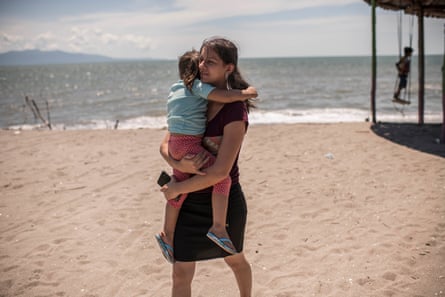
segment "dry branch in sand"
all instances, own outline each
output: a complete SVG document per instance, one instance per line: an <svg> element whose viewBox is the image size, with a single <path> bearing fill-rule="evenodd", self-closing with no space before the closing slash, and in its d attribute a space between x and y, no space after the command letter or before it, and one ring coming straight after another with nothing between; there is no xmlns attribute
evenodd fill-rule
<svg viewBox="0 0 445 297"><path fill-rule="evenodd" d="M47 100L44 101L46 101L47 115L48 120L44 118L41 114L40 110L38 106L34 100L29 98L28 96L25 96L25 100L27 105L28 105L31 110L33 114L35 119L40 119L51 131L52 129L52 128L50 120L49 105Z"/></svg>

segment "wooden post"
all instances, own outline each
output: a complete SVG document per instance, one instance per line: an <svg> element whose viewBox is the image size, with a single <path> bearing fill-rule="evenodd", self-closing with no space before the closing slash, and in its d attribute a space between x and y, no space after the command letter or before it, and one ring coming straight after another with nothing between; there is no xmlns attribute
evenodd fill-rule
<svg viewBox="0 0 445 297"><path fill-rule="evenodd" d="M424 122L424 85L425 81L424 68L425 68L424 63L425 59L424 54L424 15L423 8L420 4L418 19L418 43L419 57L418 55L419 60L418 64L419 78L418 98L419 102L418 107L418 124L423 126Z"/></svg>
<svg viewBox="0 0 445 297"><path fill-rule="evenodd" d="M444 53L442 69L442 111L443 115L442 122L442 130L441 143L444 144L445 144L445 23L444 26Z"/></svg>
<svg viewBox="0 0 445 297"><path fill-rule="evenodd" d="M372 0L372 68L371 89L371 100L372 122L376 124L376 73L377 69L376 62L376 0Z"/></svg>

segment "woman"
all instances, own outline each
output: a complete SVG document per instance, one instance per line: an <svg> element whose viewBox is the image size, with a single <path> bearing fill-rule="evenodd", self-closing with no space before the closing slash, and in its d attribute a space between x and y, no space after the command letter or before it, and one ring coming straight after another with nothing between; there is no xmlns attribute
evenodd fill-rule
<svg viewBox="0 0 445 297"><path fill-rule="evenodd" d="M208 150L218 154L214 165L206 169L204 174L198 170L206 161L204 155L198 155L192 159L172 160L168 154L168 132L161 146L161 154L171 166L181 171L197 174L195 176L182 182L171 182L162 188L166 199L173 199L182 193L189 193L181 209L176 227L174 240L175 260L173 267L173 280L172 297L191 297L191 286L197 261L224 257L225 261L233 271L238 285L241 297L250 297L252 288L252 275L250 265L242 252L247 212L246 202L239 181L239 174L237 162L239 153L248 125L247 111L251 105L250 101L225 104L208 101L208 121L203 143ZM201 81L213 85L218 88L246 89L248 85L241 76L237 66L238 55L236 46L229 40L222 38L213 38L204 41L200 51L200 62L199 66ZM230 255L212 242L206 236L209 227L212 223L211 200L211 186L217 183L230 174L232 182L229 198L227 221L227 230L237 251L236 255Z"/></svg>

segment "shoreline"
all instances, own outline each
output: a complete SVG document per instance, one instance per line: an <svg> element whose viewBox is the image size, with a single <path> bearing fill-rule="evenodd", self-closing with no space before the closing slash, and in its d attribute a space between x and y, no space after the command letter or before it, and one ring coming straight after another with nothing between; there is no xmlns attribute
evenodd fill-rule
<svg viewBox="0 0 445 297"><path fill-rule="evenodd" d="M272 110L254 109L249 115L250 126L274 124L272 125L305 124L331 124L354 123L362 123L371 121L371 115L368 109L348 108L314 108L310 109L294 109ZM166 127L166 115L155 115L151 116L142 116L125 119L102 120L94 119L83 120L77 123L59 123L52 121L51 123L53 130L111 130L115 129L122 130L145 129L161 129ZM418 119L418 114L416 110L411 109L406 111L402 110L381 111L376 115L378 123L385 123L404 124L417 123ZM4 126L0 130L38 130L47 129L46 125L39 122L32 124L19 124ZM425 111L424 120L426 125L442 124L442 112Z"/></svg>
<svg viewBox="0 0 445 297"><path fill-rule="evenodd" d="M439 296L445 292L445 216L445 145L435 144L436 125L419 126L399 124L381 124L377 126L363 122L359 123L250 125L240 155L241 181L249 209L244 251L252 266L254 281L253 296L363 296L372 297ZM155 182L160 170L170 170L159 154L159 144L166 131L162 129L136 129L129 130L19 131L0 131L1 196L0 209L0 291L7 296L169 296L171 267L162 256L154 238L162 225L164 201ZM193 296L237 296L235 280L222 260L199 262L193 285Z"/></svg>
<svg viewBox="0 0 445 297"><path fill-rule="evenodd" d="M411 147L411 148L445 157L441 144L442 128L442 123L425 123L422 125L410 122L386 122L380 121L375 124L368 121L358 121L356 122L328 122L324 123L320 122L298 123L250 123L248 127L266 127L270 126L275 127L290 126L294 125L299 126L336 125L340 126L345 125L368 125L371 131L376 135L400 145ZM167 127L145 128L121 128L117 127L113 128L95 129L57 129L49 130L47 126L34 129L0 129L0 133L12 133L19 136L21 133L38 132L65 132L114 131L127 132L140 130L155 131L166 131Z"/></svg>

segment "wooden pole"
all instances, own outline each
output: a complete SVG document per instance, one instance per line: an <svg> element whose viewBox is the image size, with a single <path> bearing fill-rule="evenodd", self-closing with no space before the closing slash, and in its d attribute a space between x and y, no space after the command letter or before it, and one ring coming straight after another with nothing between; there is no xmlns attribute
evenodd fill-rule
<svg viewBox="0 0 445 297"><path fill-rule="evenodd" d="M376 73L377 69L376 62L376 0L372 0L372 67L371 88L371 100L372 122L376 124Z"/></svg>
<svg viewBox="0 0 445 297"><path fill-rule="evenodd" d="M445 23L444 26L444 53L442 69L442 111L443 115L442 122L442 132L441 143L444 144L445 144Z"/></svg>
<svg viewBox="0 0 445 297"><path fill-rule="evenodd" d="M418 67L419 75L419 83L418 98L419 102L418 109L418 124L423 126L424 122L424 85L425 81L424 68L425 59L424 54L424 15L423 8L421 5L420 8L418 18L418 31L419 39L418 37L419 59Z"/></svg>

